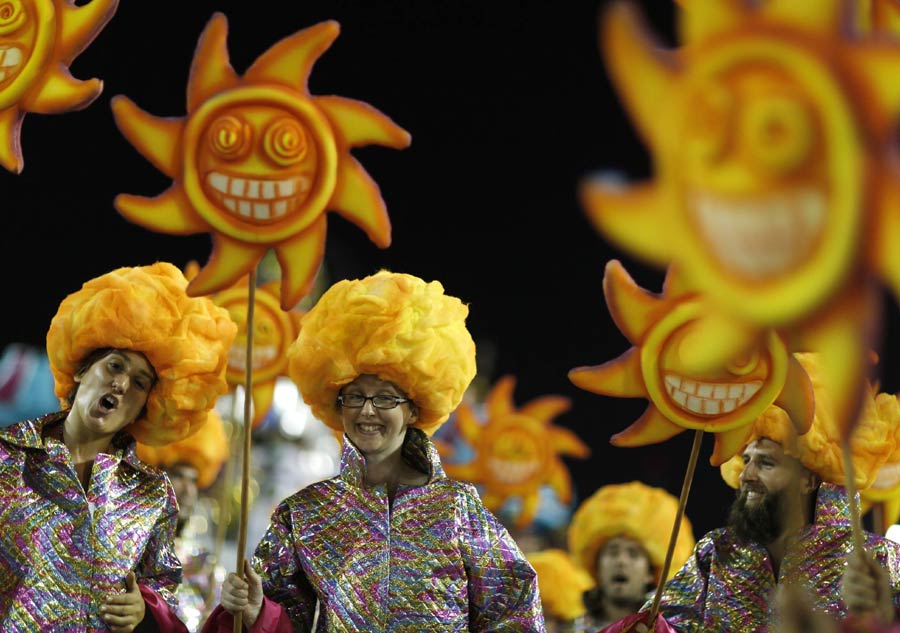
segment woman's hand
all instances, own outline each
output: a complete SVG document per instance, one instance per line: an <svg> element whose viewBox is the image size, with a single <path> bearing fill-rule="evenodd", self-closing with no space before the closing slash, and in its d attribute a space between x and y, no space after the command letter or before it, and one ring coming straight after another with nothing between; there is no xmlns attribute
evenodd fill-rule
<svg viewBox="0 0 900 633"><path fill-rule="evenodd" d="M249 562L245 560L244 565L245 580L233 572L228 574L223 584L220 601L221 606L232 615L242 612L242 621L248 628L255 624L262 606L263 598L262 583L260 578L253 569Z"/></svg>
<svg viewBox="0 0 900 633"><path fill-rule="evenodd" d="M114 633L131 633L145 617L145 602L138 586L134 572L130 571L125 578L126 591L122 593L111 594L107 596L100 608L101 617Z"/></svg>
<svg viewBox="0 0 900 633"><path fill-rule="evenodd" d="M894 615L890 585L890 580L887 572L868 552L855 550L848 556L847 565L842 578L841 595L851 614L858 617L874 614L884 623L892 623Z"/></svg>

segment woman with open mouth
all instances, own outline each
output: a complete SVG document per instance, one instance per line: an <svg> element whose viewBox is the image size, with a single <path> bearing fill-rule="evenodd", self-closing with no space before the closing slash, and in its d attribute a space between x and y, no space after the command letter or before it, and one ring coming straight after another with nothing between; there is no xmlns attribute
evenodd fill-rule
<svg viewBox="0 0 900 633"><path fill-rule="evenodd" d="M190 435L203 424L218 395L227 390L224 374L228 349L237 331L227 312L207 299L186 296L187 281L175 265L160 262L149 266L120 268L89 281L62 301L46 335L48 356L62 410L0 429L0 598L4 630L132 632L139 624L162 631L187 631L175 614L175 592L183 573L173 545L178 510L172 485L163 472L142 462L135 453L135 439L158 446Z"/></svg>

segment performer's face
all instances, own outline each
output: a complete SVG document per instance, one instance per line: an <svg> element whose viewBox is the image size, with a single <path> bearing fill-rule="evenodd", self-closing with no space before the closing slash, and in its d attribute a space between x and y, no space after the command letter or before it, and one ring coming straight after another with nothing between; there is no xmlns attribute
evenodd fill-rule
<svg viewBox="0 0 900 633"><path fill-rule="evenodd" d="M198 470L194 466L183 463L178 463L167 469L167 473L172 484L179 507L179 521L186 521L192 514L198 498L198 488L197 483L199 474Z"/></svg>
<svg viewBox="0 0 900 633"><path fill-rule="evenodd" d="M405 399L405 394L392 382L381 379L374 375L364 374L345 386L340 392L341 396L360 395L368 398L359 407L341 406L340 409L345 432L354 445L367 457L392 454L401 448L407 427L417 419L417 409L412 401L403 402L392 408L382 408L376 407L372 397L383 396Z"/></svg>
<svg viewBox="0 0 900 633"><path fill-rule="evenodd" d="M729 514L728 524L743 538L765 544L771 542L785 530L785 509L790 505L802 503L805 497L804 485L806 470L797 459L784 453L781 445L767 438L761 438L748 445L743 454L744 467L740 477L740 487Z"/></svg>
<svg viewBox="0 0 900 633"><path fill-rule="evenodd" d="M76 374L74 378L77 388L72 405L75 415L81 426L77 431L84 437L111 435L136 420L143 410L156 379L154 369L141 353L123 350L112 350Z"/></svg>
<svg viewBox="0 0 900 633"><path fill-rule="evenodd" d="M604 594L607 598L623 606L634 604L640 606L653 582L653 575L648 555L644 549L637 541L625 536L619 536L611 539L604 544L599 553L597 561L597 578Z"/></svg>

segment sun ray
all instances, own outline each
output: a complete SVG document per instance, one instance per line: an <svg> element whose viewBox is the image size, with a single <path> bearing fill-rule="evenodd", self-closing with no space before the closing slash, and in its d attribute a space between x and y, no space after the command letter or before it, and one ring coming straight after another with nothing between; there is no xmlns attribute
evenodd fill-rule
<svg viewBox="0 0 900 633"><path fill-rule="evenodd" d="M804 29L814 29L818 31L839 33L844 25L855 18L852 11L858 2L848 2L844 0L768 0L761 5L760 14L777 22L790 25L796 25Z"/></svg>
<svg viewBox="0 0 900 633"><path fill-rule="evenodd" d="M111 99L111 107L117 127L133 146L162 173L171 178L176 176L180 162L179 142L184 129L184 118L163 119L152 115L144 111L126 97L118 95Z"/></svg>
<svg viewBox="0 0 900 633"><path fill-rule="evenodd" d="M371 241L380 247L385 248L391 244L391 225L387 210L377 185L361 165L352 157L340 164L338 180L330 205L335 212L363 229Z"/></svg>
<svg viewBox="0 0 900 633"><path fill-rule="evenodd" d="M570 474L567 469L556 463L551 469L548 479L548 484L557 495L562 504L567 505L572 502L573 494L573 488Z"/></svg>
<svg viewBox="0 0 900 633"><path fill-rule="evenodd" d="M260 259L265 248L254 244L249 244L235 240L220 234L212 236L216 243L207 266L201 269L193 280L188 284L187 291L192 296L200 296L210 294L229 285L228 281L237 279L249 273Z"/></svg>
<svg viewBox="0 0 900 633"><path fill-rule="evenodd" d="M791 354L788 361L788 372L784 387L774 403L785 411L793 424L797 434L804 434L810 429L813 422L815 409L815 398L812 384L809 376L795 356Z"/></svg>
<svg viewBox="0 0 900 633"><path fill-rule="evenodd" d="M552 419L571 408L571 400L563 396L543 396L532 400L519 408L522 414L540 421L548 422Z"/></svg>
<svg viewBox="0 0 900 633"><path fill-rule="evenodd" d="M21 173L23 166L23 162L21 158L20 130L24 117L24 113L15 108L0 110L0 164L9 171L15 173Z"/></svg>
<svg viewBox="0 0 900 633"><path fill-rule="evenodd" d="M198 216L194 213L189 201L181 189L173 186L155 198L151 198L126 194L119 194L114 200L113 205L121 215L132 222L149 229L177 235L189 235L203 231L205 227Z"/></svg>
<svg viewBox="0 0 900 633"><path fill-rule="evenodd" d="M223 13L215 13L202 33L190 69L187 92L187 112L192 112L211 95L235 87L239 82L239 78L230 63L229 53L227 49L227 20Z"/></svg>
<svg viewBox="0 0 900 633"><path fill-rule="evenodd" d="M522 497L522 506L519 515L515 522L518 528L524 528L532 522L537 514L540 503L540 497L537 492L533 492Z"/></svg>
<svg viewBox="0 0 900 633"><path fill-rule="evenodd" d="M275 247L276 258L282 269L282 307L293 308L309 291L313 284L324 254L327 224L325 216L318 219L309 229L289 239Z"/></svg>
<svg viewBox="0 0 900 633"><path fill-rule="evenodd" d="M245 79L256 82L265 82L284 83L306 91L309 74L315 62L331 45L338 36L340 31L339 24L333 20L328 20L302 30L280 41L257 59L245 74Z"/></svg>
<svg viewBox="0 0 900 633"><path fill-rule="evenodd" d="M515 377L511 375L506 375L497 381L487 395L485 402L486 415L490 418L495 418L510 414L514 409L513 394L515 386Z"/></svg>
<svg viewBox="0 0 900 633"><path fill-rule="evenodd" d="M746 18L745 11L741 8L746 0L688 0L680 4L686 8L679 12L678 29L679 38L682 42L689 43L703 40L712 35L735 28Z"/></svg>
<svg viewBox="0 0 900 633"><path fill-rule="evenodd" d="M568 376L572 383L580 388L599 394L622 397L645 397L647 392L644 382L642 370L640 348L632 347L614 360L595 366L585 366L574 368L568 372Z"/></svg>
<svg viewBox="0 0 900 633"><path fill-rule="evenodd" d="M611 444L618 447L636 447L663 442L685 431L685 427L677 425L669 420L654 406L650 404L641 417L624 430L610 437Z"/></svg>
<svg viewBox="0 0 900 633"><path fill-rule="evenodd" d="M411 144L411 135L370 105L364 102L336 96L324 96L314 98L314 102L324 111L333 124L337 137L345 142L350 147L372 144L376 144L402 150Z"/></svg>
<svg viewBox="0 0 900 633"><path fill-rule="evenodd" d="M568 455L580 458L586 458L590 453L590 449L572 430L562 427L554 427L551 431L551 441L556 452L563 455Z"/></svg>
<svg viewBox="0 0 900 633"><path fill-rule="evenodd" d="M118 0L92 0L84 5L77 6L70 2L61 3L58 7L61 15L58 19L58 37L57 48L60 59L68 66L96 37L113 16L119 4Z"/></svg>
<svg viewBox="0 0 900 633"><path fill-rule="evenodd" d="M478 437L481 425L478 421L476 414L468 404L462 403L456 412L456 425L464 441L469 444L474 444Z"/></svg>
<svg viewBox="0 0 900 633"><path fill-rule="evenodd" d="M710 464L715 467L719 466L730 459L740 451L745 445L753 430L753 425L750 424L716 434L713 452L710 458Z"/></svg>
<svg viewBox="0 0 900 633"><path fill-rule="evenodd" d="M41 114L57 114L71 110L76 110L84 108L96 99L102 91L103 83L98 79L91 79L86 81L75 79L64 65L60 64L55 68L47 71L35 84L32 93L23 100L23 107L26 111Z"/></svg>
<svg viewBox="0 0 900 633"><path fill-rule="evenodd" d="M669 307L658 296L643 289L632 278L618 260L610 260L606 265L603 280L604 295L611 315L617 326L630 342L634 343L642 339L653 323L657 322Z"/></svg>

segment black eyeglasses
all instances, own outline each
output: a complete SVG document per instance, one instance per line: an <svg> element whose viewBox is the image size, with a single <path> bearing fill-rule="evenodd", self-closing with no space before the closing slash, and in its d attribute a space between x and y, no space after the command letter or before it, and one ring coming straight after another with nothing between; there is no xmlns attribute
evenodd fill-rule
<svg viewBox="0 0 900 633"><path fill-rule="evenodd" d="M361 394L352 393L348 394L339 395L337 399L338 404L346 408L362 408L367 400L371 400L374 407L378 409L392 409L405 402L409 402L409 399L388 395L365 396Z"/></svg>

